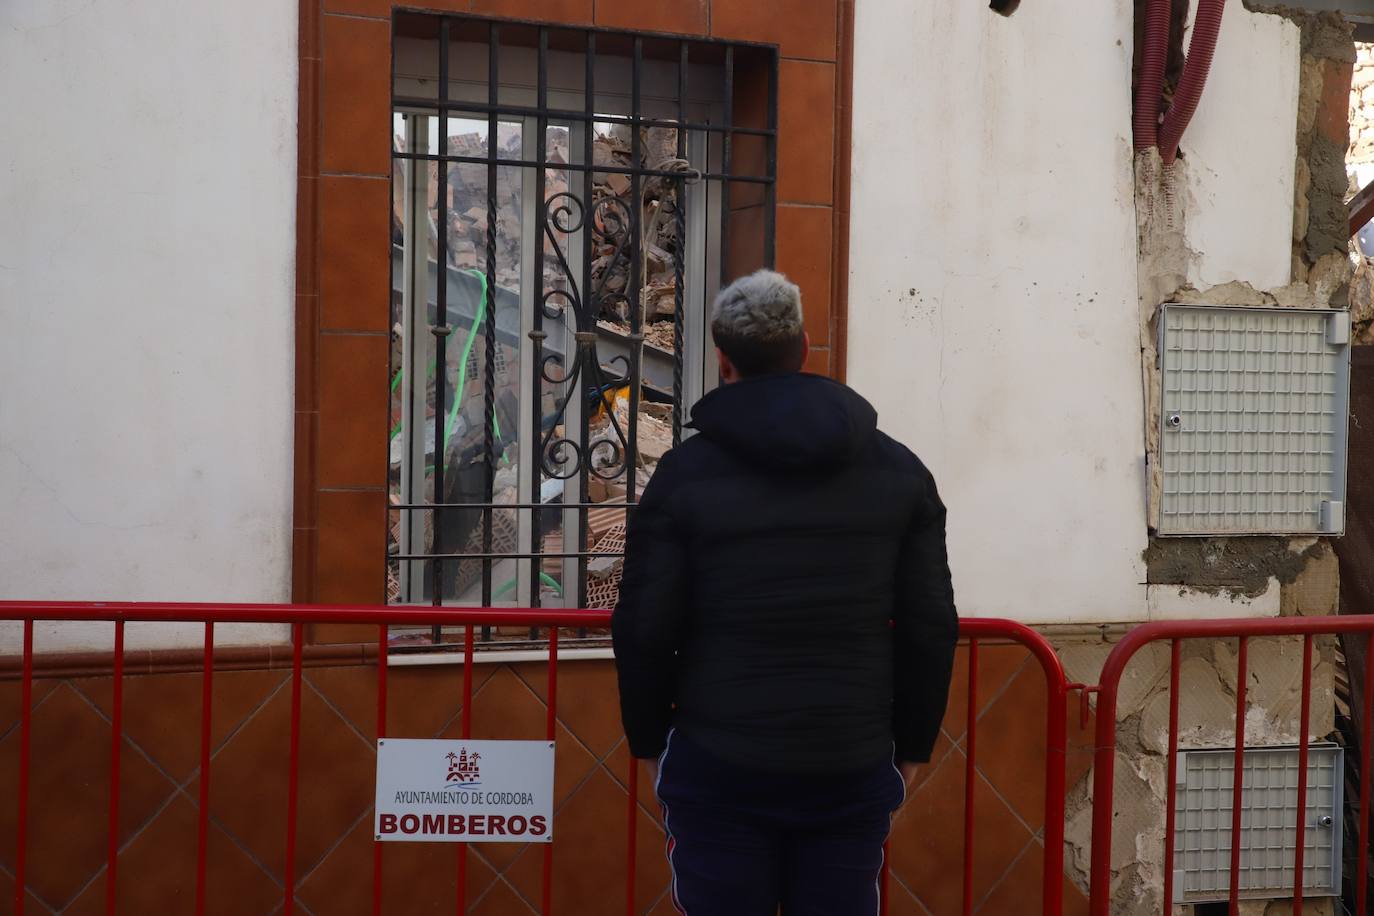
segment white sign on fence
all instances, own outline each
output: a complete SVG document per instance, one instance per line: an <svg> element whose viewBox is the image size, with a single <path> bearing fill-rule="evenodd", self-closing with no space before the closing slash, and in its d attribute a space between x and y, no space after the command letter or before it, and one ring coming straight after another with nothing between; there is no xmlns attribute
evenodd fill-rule
<svg viewBox="0 0 1374 916"><path fill-rule="evenodd" d="M496 842L548 842L552 840L554 761L554 743L543 741L386 739L378 741L375 819L377 841Z"/></svg>

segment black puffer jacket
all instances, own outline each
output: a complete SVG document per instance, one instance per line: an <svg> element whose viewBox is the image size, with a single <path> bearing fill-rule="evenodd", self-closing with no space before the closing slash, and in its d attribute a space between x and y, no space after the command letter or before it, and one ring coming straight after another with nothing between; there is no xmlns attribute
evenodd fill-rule
<svg viewBox="0 0 1374 916"><path fill-rule="evenodd" d="M890 758L895 740L898 760L927 761L946 706L957 627L945 542L945 511L930 473L909 450L877 430L875 409L849 388L821 377L792 374L748 380L712 391L693 411L694 436L665 456L631 518L621 597L612 622L624 725L635 757L652 757L662 752L669 729L675 727L721 759L749 768L796 772L858 768Z"/></svg>

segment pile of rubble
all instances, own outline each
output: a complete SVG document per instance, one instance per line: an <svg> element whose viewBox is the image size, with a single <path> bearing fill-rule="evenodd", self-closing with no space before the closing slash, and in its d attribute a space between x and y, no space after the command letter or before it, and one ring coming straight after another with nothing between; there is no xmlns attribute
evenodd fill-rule
<svg viewBox="0 0 1374 916"><path fill-rule="evenodd" d="M639 198L641 267L640 302L645 333L664 349L672 350L672 322L676 309L676 263L683 255L683 240L677 239L677 181L661 177L641 177ZM631 322L630 303L626 296L630 278L631 263L627 252L615 259L616 246L625 241L620 233L630 228L598 220L594 233L593 288L597 288L605 277L605 294L598 317L628 332ZM593 164L628 169L634 164L632 139L629 125L599 125L593 148ZM685 170L687 163L676 158L677 131L664 128L641 128L641 154L644 165L655 171ZM613 197L632 207L633 182L630 176L616 171L594 174L593 201Z"/></svg>
<svg viewBox="0 0 1374 916"><path fill-rule="evenodd" d="M661 348L672 350L671 324L676 308L675 263L683 254L676 223L677 183L672 179L645 177L640 180L641 259L640 302L646 334ZM458 163L449 167L446 184L448 265L460 269L485 268L488 220L488 170L484 164ZM628 331L631 323L629 298L631 260L628 245L618 259L614 253L630 229L601 206L592 232L592 289L603 289L596 317ZM500 165L496 180L495 271L497 285L510 289L519 289L521 268L523 168ZM428 246L431 257L437 257L439 162L407 163L400 160L395 163L393 213L395 243L402 243L406 170L412 166L428 170ZM550 127L546 141L545 199L570 192L581 199L584 175L557 168L569 161L569 134L565 128ZM593 144L593 164L628 169L633 163L630 127L620 124L598 125ZM685 170L686 163L676 158L677 131L664 128L641 128L641 156L646 167L666 171ZM633 204L633 180L622 172L593 173L592 209L608 198L616 198L625 206L614 209L625 215ZM448 147L452 155L483 157L488 154L485 130L450 135ZM498 157L509 159L523 158L520 125L502 122L498 130ZM540 233L545 248L544 283L545 290L566 285L551 241ZM403 137L396 137L396 150L403 150Z"/></svg>
<svg viewBox="0 0 1374 916"><path fill-rule="evenodd" d="M686 242L677 235L678 180L642 176L636 203L631 176L618 172L594 172L591 208L591 290L602 289L594 318L605 333L627 338L633 325L631 308L640 308L638 318L648 349L659 351L660 360L673 352L677 294L676 265ZM592 473L585 501L606 507L586 510L586 544L564 543L565 524L544 536L538 547L544 553L541 591L548 602L558 602L561 589L574 587L563 576L564 560L556 554L588 550L587 606L613 606L618 595L624 546L628 474L635 474L636 500L672 443L671 406L641 399L636 420L635 454L629 455L606 448L584 450L584 458L613 480ZM449 166L446 189L449 268L472 269L485 267L488 223L487 165L461 163ZM504 166L497 168L495 241L497 285L519 290L521 278L524 169ZM431 258L438 259L438 162L396 162L393 241L402 244L406 169L428 169L428 249ZM546 200L567 192L583 197L584 173L558 169L569 160L569 132L551 127L547 137ZM607 395L611 407L592 405L589 443L629 439L629 387ZM628 125L597 125L593 141L594 165L628 169L632 166L632 139ZM642 128L640 146L643 165L654 170L683 171L687 164L676 158L677 134L673 129ZM493 553L518 552L516 509L493 512ZM487 156L487 135L485 131L450 135L448 148L452 154L477 157ZM498 156L530 159L517 124L502 124L497 136ZM545 246L544 289L567 286L552 241L539 229L540 243ZM640 278L631 283L630 225L622 218L637 206L640 223ZM451 587L460 595L480 585L481 561L462 561ZM507 465L497 472L495 502L517 503L515 470ZM482 552L483 531L480 525L468 533L467 544L444 547L466 553ZM399 564L390 565L387 599L400 599ZM400 543L400 512L395 512L390 540L393 553ZM400 456L393 461L393 503L400 491ZM633 306L627 293L633 285L640 289L639 302ZM426 512L425 542L429 542L432 521ZM611 197L621 202L615 206L601 203ZM576 222L582 214L572 213L569 222ZM573 279L581 286L580 272Z"/></svg>
<svg viewBox="0 0 1374 916"><path fill-rule="evenodd" d="M449 265L462 269L473 269L485 265L488 211L488 174L486 165L460 163L449 168L447 189ZM505 214L521 214L521 193L520 170L502 167L497 169L495 200L497 206L495 276L498 286L517 289L520 279L520 262L521 232L518 219L508 219ZM450 154L479 157L487 155L486 134L473 132L449 137ZM498 131L497 156L504 158L519 158L521 146L521 135L517 124L500 124ZM431 213L437 219L437 209L432 206Z"/></svg>
<svg viewBox="0 0 1374 916"><path fill-rule="evenodd" d="M659 321L646 326L644 330L646 343L669 353L674 352L675 348L674 325L673 321Z"/></svg>
<svg viewBox="0 0 1374 916"><path fill-rule="evenodd" d="M485 164L457 163L448 167L446 189L448 262L452 269L485 269L487 244L488 170ZM495 193L497 218L495 226L495 278L497 285L514 291L521 283L523 169L512 166L498 166ZM405 173L411 166L427 170L425 183L428 199L427 242L430 259L437 259L439 162L408 163L397 159L393 168L393 243L403 244L406 182ZM483 157L487 155L486 131L451 134L448 148L452 155ZM522 158L522 135L518 125L503 122L499 127L497 156L506 159ZM546 197L567 192L569 173L551 169L546 172ZM567 135L550 131L550 163L566 162ZM545 288L561 284L561 272L552 256L545 263ZM398 151L403 149L403 137L394 140Z"/></svg>

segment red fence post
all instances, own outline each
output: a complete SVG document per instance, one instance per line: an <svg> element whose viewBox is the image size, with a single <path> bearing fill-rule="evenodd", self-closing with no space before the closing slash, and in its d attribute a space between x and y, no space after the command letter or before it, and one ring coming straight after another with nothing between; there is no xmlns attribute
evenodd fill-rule
<svg viewBox="0 0 1374 916"><path fill-rule="evenodd" d="M293 647L291 711L287 811L287 831L284 879L284 899L283 914L290 916L294 910L298 799L301 716L301 691L303 639L303 625L297 622L292 624L292 639Z"/></svg>
<svg viewBox="0 0 1374 916"><path fill-rule="evenodd" d="M1063 908L1065 808L1067 749L1067 682L1057 657L1050 651L1055 666L1045 668L1047 684L1046 766L1045 811L1044 816L1045 846L1042 885L1043 896L1042 911L1045 916L1060 916ZM1041 663L1045 667L1045 660L1042 656Z"/></svg>
<svg viewBox="0 0 1374 916"><path fill-rule="evenodd" d="M977 778L977 740L979 652L982 641L988 639L1010 640L1026 649L1039 663L1046 681L1044 843L1042 882L1042 912L1048 916L1060 916L1063 910L1065 802L1067 750L1067 712L1069 685L1060 660L1053 647L1042 635L1021 624L1006 620L986 618L972 618L960 620L960 635L969 643L968 704L966 719L969 739L965 764L965 807L963 881L963 909L973 906L973 851L976 841L974 799ZM887 848L881 878L883 907L886 903Z"/></svg>
<svg viewBox="0 0 1374 916"><path fill-rule="evenodd" d="M113 916L117 909L117 872L119 845L119 816L121 748L123 733L122 717L124 652L124 620L115 620L112 685L111 744L109 827L107 859L106 913Z"/></svg>
<svg viewBox="0 0 1374 916"><path fill-rule="evenodd" d="M1095 728L1092 815L1092 840L1090 872L1090 916L1109 916L1111 885L1111 838L1113 819L1113 797L1116 743L1116 712L1120 675L1126 664L1145 640L1135 636L1140 630L1129 632L1109 654L1101 672Z"/></svg>
<svg viewBox="0 0 1374 916"><path fill-rule="evenodd" d="M1372 731L1374 712L1374 631L1366 639L1366 649L1362 704L1360 766L1360 795L1358 839L1357 894L1357 916L1366 916L1368 904L1368 873L1371 767L1371 747L1374 742Z"/></svg>
<svg viewBox="0 0 1374 916"><path fill-rule="evenodd" d="M461 715L461 736L465 739L471 738L471 710L473 699L473 667L475 655L475 640L474 627L470 624L465 627L463 670L463 705ZM461 916L466 913L467 873L467 843L459 843L457 853L457 913Z"/></svg>
<svg viewBox="0 0 1374 916"><path fill-rule="evenodd" d="M202 701L200 743L199 802L197 817L197 854L195 910L197 916L203 916L206 904L208 841L208 813L211 769L212 699L214 621L206 621L204 629L203 664L202 677Z"/></svg>
<svg viewBox="0 0 1374 916"><path fill-rule="evenodd" d="M1229 904L1230 916L1238 916L1240 903L1240 881L1242 814L1246 701L1248 670L1248 637L1243 635L1239 637L1237 669L1235 748L1234 754Z"/></svg>
<svg viewBox="0 0 1374 916"><path fill-rule="evenodd" d="M388 643L389 627L382 623L379 627L377 658L377 741L379 742L386 736L387 703ZM383 843L374 837L373 846L373 916L380 916L382 911L383 893Z"/></svg>
<svg viewBox="0 0 1374 916"><path fill-rule="evenodd" d="M31 731L33 655L33 618L25 618L23 625L23 645L20 718L21 722L17 809L17 837L15 879L15 913L22 916L25 911L26 893L27 826L29 798Z"/></svg>
<svg viewBox="0 0 1374 916"><path fill-rule="evenodd" d="M546 737L551 745L555 742L557 721L557 686L558 644L559 632L557 628L550 628L549 633L549 656ZM542 901L541 912L542 916L550 916L552 909L552 881L553 847L551 842L546 842L543 851L542 882Z"/></svg>
<svg viewBox="0 0 1374 916"><path fill-rule="evenodd" d="M964 839L962 909L963 916L973 916L973 854L975 839L974 814L976 778L976 742L977 708L978 640L974 638L969 641L968 660L965 783L964 818Z"/></svg>
<svg viewBox="0 0 1374 916"><path fill-rule="evenodd" d="M1303 676L1300 713L1296 830L1292 916L1302 916L1304 899L1304 866L1307 806L1309 743L1312 663L1312 635L1304 636L1303 653Z"/></svg>
<svg viewBox="0 0 1374 916"><path fill-rule="evenodd" d="M640 772L639 760L631 753L629 757L629 768L627 784L628 796L626 878L626 916L634 916L636 901L637 839L637 800Z"/></svg>
<svg viewBox="0 0 1374 916"><path fill-rule="evenodd" d="M1181 639L1172 639L1171 644L1167 777L1166 796L1166 811L1163 902L1166 910L1172 906L1175 890L1173 884L1176 814L1176 790L1179 720L1179 696L1181 661Z"/></svg>
<svg viewBox="0 0 1374 916"><path fill-rule="evenodd" d="M890 840L884 843L882 853L882 862L880 870L879 887L879 916L887 916L889 905L890 863Z"/></svg>

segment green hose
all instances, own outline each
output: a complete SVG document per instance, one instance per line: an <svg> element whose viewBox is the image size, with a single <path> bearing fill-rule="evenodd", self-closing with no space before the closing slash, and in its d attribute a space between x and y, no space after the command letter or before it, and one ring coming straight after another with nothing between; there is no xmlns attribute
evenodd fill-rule
<svg viewBox="0 0 1374 916"><path fill-rule="evenodd" d="M462 403L467 375L468 361L479 329L485 316L488 299L488 287L485 273L476 269L466 269L465 272L475 277L481 285L481 295L476 315L471 326L462 352L457 383L452 405L445 423L442 454L447 454L447 448ZM402 370L398 370L393 377L390 388L393 394L401 382ZM493 420L493 432L498 439L501 435L499 421L494 415ZM402 424L398 422L391 432L391 439L396 438L401 432ZM429 372L434 373L437 361L430 364Z"/></svg>
<svg viewBox="0 0 1374 916"><path fill-rule="evenodd" d="M468 273L477 278L481 286L481 295L478 308L462 351L456 390L450 413L445 425L444 446L443 454L447 455L447 446L461 405L466 381L468 362L477 332L485 316L488 299L488 288L485 274L475 269L468 269ZM493 415L493 432L498 439L501 435L498 421ZM488 367L489 373L492 367Z"/></svg>
<svg viewBox="0 0 1374 916"><path fill-rule="evenodd" d="M476 336L484 320L488 302L488 286L485 273L476 269L466 269L465 272L476 278L481 285L481 295L477 311L471 326L461 354L458 377L452 405L445 423L442 454L447 455L447 447L461 407L467 378L467 367ZM552 578L541 571L540 576L541 583L553 589L560 598L563 594L561 586ZM512 579L497 590L492 597L504 595L515 588L516 580ZM391 380L390 391L394 394L400 385L403 370L398 369ZM498 440L501 436L499 419L493 414L493 433ZM391 432L391 439L395 439L401 432L402 424L398 422ZM429 373L433 375L437 364L437 359L429 365Z"/></svg>
<svg viewBox="0 0 1374 916"><path fill-rule="evenodd" d="M541 571L539 575L542 584L554 590L558 597L563 597L563 592L561 586L547 574ZM517 583L517 579L511 579L495 591L492 597L495 599L503 596L514 590Z"/></svg>

